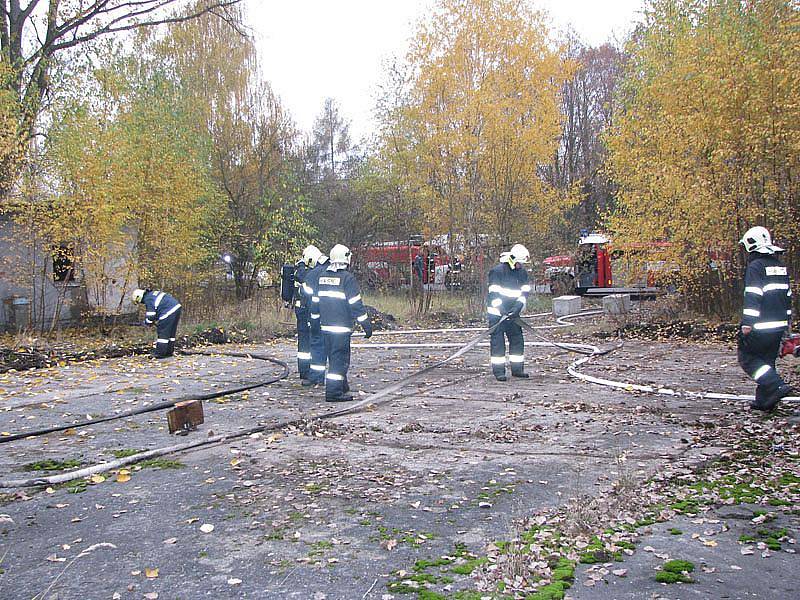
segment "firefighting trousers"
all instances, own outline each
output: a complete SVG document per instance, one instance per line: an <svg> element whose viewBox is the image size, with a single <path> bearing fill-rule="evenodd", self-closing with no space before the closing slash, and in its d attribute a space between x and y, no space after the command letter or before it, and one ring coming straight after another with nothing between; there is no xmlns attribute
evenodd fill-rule
<svg viewBox="0 0 800 600"><path fill-rule="evenodd" d="M327 360L327 371L325 375L325 392L326 398L335 398L350 390L347 378L347 373L349 369L351 349L351 333L340 333L322 332Z"/></svg>
<svg viewBox="0 0 800 600"><path fill-rule="evenodd" d="M301 378L305 379L309 378L310 367L312 358L311 351L311 345L309 321L309 310L305 307L296 307L295 311L297 326L297 360L298 372Z"/></svg>
<svg viewBox="0 0 800 600"><path fill-rule="evenodd" d="M175 338L182 310L183 309L179 308L166 318L157 322L157 339L154 348L154 356L161 358L172 356L174 352Z"/></svg>
<svg viewBox="0 0 800 600"><path fill-rule="evenodd" d="M738 345L738 361L742 369L757 383L756 396L756 404L764 403L784 382L778 374L774 366L780 350L784 331L766 332L753 330L746 336L739 332Z"/></svg>
<svg viewBox="0 0 800 600"><path fill-rule="evenodd" d="M322 332L312 327L309 334L310 340L310 349L311 357L309 373L307 378L315 384L319 384L324 383L327 359L325 341Z"/></svg>
<svg viewBox="0 0 800 600"><path fill-rule="evenodd" d="M496 375L504 375L506 359L506 337L508 341L508 360L513 374L522 374L524 370L524 339L521 326L512 319L508 319L490 334L490 347L492 372ZM489 314L489 326L493 327L502 318Z"/></svg>

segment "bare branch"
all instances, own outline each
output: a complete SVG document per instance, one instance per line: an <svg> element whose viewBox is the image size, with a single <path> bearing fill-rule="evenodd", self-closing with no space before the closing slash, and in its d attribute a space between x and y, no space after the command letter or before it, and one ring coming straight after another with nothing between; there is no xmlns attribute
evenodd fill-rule
<svg viewBox="0 0 800 600"><path fill-rule="evenodd" d="M100 28L83 35L78 35L69 41L53 44L47 49L43 49L44 53L49 54L84 43L105 35L155 26L189 21L207 14L213 14L214 9L224 9L238 4L241 0L227 0L216 2L212 5L197 10L187 14L141 21L129 22L123 25L116 24L134 20L140 17L151 14L173 2L176 0L165 0L162 4L137 11L138 12L117 16ZM81 23L73 24L68 27L62 25L58 38L68 31L73 31L77 33L77 29L87 21L82 19ZM107 14L117 9L112 9L99 12Z"/></svg>

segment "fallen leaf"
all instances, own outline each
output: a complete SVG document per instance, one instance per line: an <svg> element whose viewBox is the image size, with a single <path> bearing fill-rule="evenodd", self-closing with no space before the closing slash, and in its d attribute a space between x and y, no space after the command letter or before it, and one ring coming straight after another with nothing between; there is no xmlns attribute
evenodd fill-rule
<svg viewBox="0 0 800 600"><path fill-rule="evenodd" d="M46 558L47 561L54 562L64 562L68 559L60 557L59 558L56 554L52 554L47 557Z"/></svg>
<svg viewBox="0 0 800 600"><path fill-rule="evenodd" d="M627 573L627 569L616 569L612 571L613 574L620 577L625 577Z"/></svg>
<svg viewBox="0 0 800 600"><path fill-rule="evenodd" d="M98 484L103 482L107 479L105 477L99 474L95 474L90 477L90 479L91 483L96 484Z"/></svg>
<svg viewBox="0 0 800 600"><path fill-rule="evenodd" d="M169 538L164 540L162 543L167 544L174 544L177 542L177 538L173 537L174 538Z"/></svg>
<svg viewBox="0 0 800 600"><path fill-rule="evenodd" d="M242 584L242 580L237 578L229 578L227 581L228 584L233 586Z"/></svg>
<svg viewBox="0 0 800 600"><path fill-rule="evenodd" d="M204 524L200 526L200 531L204 533L211 533L214 529L214 525L212 524Z"/></svg>
<svg viewBox="0 0 800 600"><path fill-rule="evenodd" d="M148 592L150 593L146 593L142 596L147 600L157 600L159 596L160 595L156 592Z"/></svg>
<svg viewBox="0 0 800 600"><path fill-rule="evenodd" d="M159 574L159 569L157 568L146 568L145 571L145 577L151 579L153 579L158 578Z"/></svg>

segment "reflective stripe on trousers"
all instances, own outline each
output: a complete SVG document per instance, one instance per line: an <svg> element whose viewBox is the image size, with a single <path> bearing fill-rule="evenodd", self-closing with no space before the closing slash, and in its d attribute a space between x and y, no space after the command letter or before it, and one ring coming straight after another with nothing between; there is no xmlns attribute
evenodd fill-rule
<svg viewBox="0 0 800 600"><path fill-rule="evenodd" d="M506 338L508 341L509 361L512 373L520 374L524 372L524 339L521 326L513 319L508 319L490 334L490 349L492 370L495 375L505 375ZM489 319L489 326L493 327L501 319L490 314Z"/></svg>
<svg viewBox="0 0 800 600"><path fill-rule="evenodd" d="M301 307L295 309L296 320L297 324L297 360L298 372L301 378L306 379L309 375L311 356L311 348L309 318L309 311L307 307Z"/></svg>
<svg viewBox="0 0 800 600"><path fill-rule="evenodd" d="M326 397L337 397L350 390L347 378L347 374L350 364L350 348L351 335L323 332L323 336L327 361L327 372L325 376L325 391Z"/></svg>
<svg viewBox="0 0 800 600"><path fill-rule="evenodd" d="M174 352L174 348L175 338L181 314L181 309L179 305L176 310L167 318L159 320L157 324L157 341L154 353L157 357L162 357L171 356Z"/></svg>

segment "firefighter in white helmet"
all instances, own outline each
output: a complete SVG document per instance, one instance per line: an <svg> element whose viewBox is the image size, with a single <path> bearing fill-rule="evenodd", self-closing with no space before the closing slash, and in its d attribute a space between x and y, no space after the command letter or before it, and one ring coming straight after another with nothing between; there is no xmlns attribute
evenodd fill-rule
<svg viewBox="0 0 800 600"><path fill-rule="evenodd" d="M790 328L792 320L792 292L787 269L778 256L784 250L773 244L770 233L766 228L758 226L748 230L739 242L748 254L748 265L745 273L743 310L738 343L738 360L741 367L757 384L755 400L750 406L755 410L772 411L779 401L793 392L792 388L784 382L778 374L775 365L782 343L782 339Z"/></svg>
<svg viewBox="0 0 800 600"><path fill-rule="evenodd" d="M319 314L313 310L313 299L318 288L319 279L327 270L329 258L321 254L317 257L315 266L306 272L302 288L306 303L309 309L310 331L310 344L311 362L307 378L302 381L302 386L315 386L324 383L326 367L326 357L324 340L319 325Z"/></svg>
<svg viewBox="0 0 800 600"><path fill-rule="evenodd" d="M296 318L297 340L297 364L299 376L303 382L307 382L310 375L311 353L311 339L309 320L309 310L308 299L303 290L303 285L308 272L315 267L317 262L323 253L314 245L309 245L304 249L301 257L290 271L291 287L289 293L291 297L289 301L294 310Z"/></svg>
<svg viewBox="0 0 800 600"><path fill-rule="evenodd" d="M512 377L528 378L524 370L524 340L522 329L517 320L526 304L527 297L531 289L527 271L524 266L530 259L530 254L524 245L516 244L507 252L501 253L499 264L491 269L488 276L487 310L489 326L494 327L507 314L508 318L493 331L490 337L490 347L492 372L498 381L506 381L506 337L508 341L508 360L510 364Z"/></svg>
<svg viewBox="0 0 800 600"><path fill-rule="evenodd" d="M182 310L181 305L172 295L159 290L137 289L132 292L133 303L144 303L146 312L144 323L149 326L155 324L157 328L157 337L153 354L157 358L165 358L173 355L174 351L175 338Z"/></svg>
<svg viewBox="0 0 800 600"><path fill-rule="evenodd" d="M312 301L311 314L311 321L314 327L319 327L323 337L327 359L327 371L325 377L325 400L332 402L353 400L347 379L347 374L350 362L350 342L355 321L360 324L368 339L372 334L372 325L361 297L356 279L348 270L351 260L350 249L338 243L330 250L329 257L330 264L319 278Z"/></svg>

